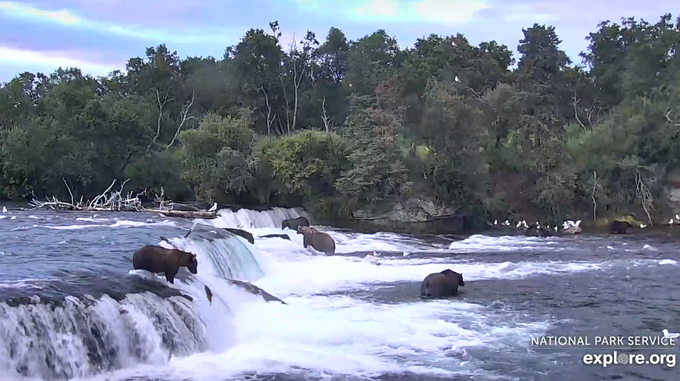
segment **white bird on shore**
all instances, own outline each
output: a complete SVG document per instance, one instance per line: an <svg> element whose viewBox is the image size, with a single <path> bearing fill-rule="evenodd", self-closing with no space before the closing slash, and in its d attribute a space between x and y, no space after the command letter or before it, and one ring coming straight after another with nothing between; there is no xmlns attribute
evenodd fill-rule
<svg viewBox="0 0 680 381"><path fill-rule="evenodd" d="M208 211L212 212L217 211L218 204L216 203L214 203L214 204Z"/></svg>
<svg viewBox="0 0 680 381"><path fill-rule="evenodd" d="M558 230L558 226L554 226L554 231L557 232Z"/></svg>
<svg viewBox="0 0 680 381"><path fill-rule="evenodd" d="M663 329L662 331L664 335L665 338L670 338L674 339L680 337L680 333L674 333L670 332L666 329Z"/></svg>
<svg viewBox="0 0 680 381"><path fill-rule="evenodd" d="M562 227L563 230L567 229L571 226L570 225L568 221L564 221Z"/></svg>
<svg viewBox="0 0 680 381"><path fill-rule="evenodd" d="M505 226L510 226L510 222L511 221L507 220L502 224Z"/></svg>
<svg viewBox="0 0 680 381"><path fill-rule="evenodd" d="M574 226L578 227L578 225L579 227L582 221L580 220L578 220L576 221Z"/></svg>
<svg viewBox="0 0 680 381"><path fill-rule="evenodd" d="M645 224L640 224L639 227L641 228L645 228L648 226Z"/></svg>
<svg viewBox="0 0 680 381"><path fill-rule="evenodd" d="M675 217L676 220L680 220L680 215L676 214Z"/></svg>
<svg viewBox="0 0 680 381"><path fill-rule="evenodd" d="M523 220L519 222L516 227L519 228L528 228L528 225L527 225L525 220Z"/></svg>
<svg viewBox="0 0 680 381"><path fill-rule="evenodd" d="M498 221L496 220L494 220L494 225L498 225Z"/></svg>
<svg viewBox="0 0 680 381"><path fill-rule="evenodd" d="M8 211L6 207L7 206L3 206L2 211L2 213L7 213Z"/></svg>
<svg viewBox="0 0 680 381"><path fill-rule="evenodd" d="M671 218L668 224L671 225L675 224L674 223L674 220L675 219Z"/></svg>

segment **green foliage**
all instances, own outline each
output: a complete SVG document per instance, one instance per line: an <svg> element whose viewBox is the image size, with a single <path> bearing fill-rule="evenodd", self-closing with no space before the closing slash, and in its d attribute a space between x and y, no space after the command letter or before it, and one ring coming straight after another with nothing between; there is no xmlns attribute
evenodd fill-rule
<svg viewBox="0 0 680 381"><path fill-rule="evenodd" d="M669 172L680 167L680 31L670 15L663 15L655 24L629 17L618 24L603 21L588 37L589 47L581 55L586 66L572 66L553 27L536 24L522 30L516 59L508 47L491 40L474 46L462 35L442 36L432 35L403 50L383 28L352 42L338 28L331 28L323 42L310 32L290 46L280 46L281 25L272 21L268 29L251 29L220 58L191 56L183 60L164 45L147 48L143 57L130 58L124 70L99 79L84 74L76 68L61 68L50 75L23 73L0 87L0 198L69 197L65 181L77 197L92 198L115 179L130 178L130 190L164 195L176 201L194 198L244 204L304 204L315 214L330 220L349 217L358 209L379 212L406 198L430 199L457 209L498 217L527 212L554 222L569 215L623 211L641 206L650 211L668 186Z"/></svg>

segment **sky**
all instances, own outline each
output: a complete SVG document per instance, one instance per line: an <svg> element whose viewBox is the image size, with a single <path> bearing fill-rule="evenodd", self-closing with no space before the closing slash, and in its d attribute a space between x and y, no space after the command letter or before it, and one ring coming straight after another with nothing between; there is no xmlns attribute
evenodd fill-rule
<svg viewBox="0 0 680 381"><path fill-rule="evenodd" d="M239 0L44 0L7 2L0 0L0 82L8 81L24 71L50 73L59 67L77 67L92 75L105 75L116 69L124 69L127 59L144 55L145 48L163 43L182 56L210 56L221 58L226 47L237 43L249 28L267 29L270 21L278 20L282 31L282 45L285 49L295 39L299 40L309 29L323 42L331 25L340 29L351 39L356 39L380 29L397 38L402 48L412 46L416 39L434 33L442 35L464 34L472 43L493 40L508 45L514 52L522 35L521 29L536 23L554 25L564 49L574 61L581 62L578 53L587 47L586 36L603 20L620 21L621 17L633 16L654 22L664 13L678 9L675 0L640 1L636 0L560 0Z"/></svg>

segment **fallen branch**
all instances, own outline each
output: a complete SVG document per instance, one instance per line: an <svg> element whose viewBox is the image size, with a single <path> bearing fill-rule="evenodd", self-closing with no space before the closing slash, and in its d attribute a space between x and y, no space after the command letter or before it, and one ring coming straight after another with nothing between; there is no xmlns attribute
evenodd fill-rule
<svg viewBox="0 0 680 381"><path fill-rule="evenodd" d="M39 209L46 208L56 210L96 211L144 211L141 200L139 197L146 192L142 192L132 197L132 192L128 192L127 196L123 196L124 185L130 180L128 179L121 184L119 191L112 191L117 180L113 180L110 186L101 194L90 201L84 202L82 198L76 204L72 191L64 178L63 180L71 197L71 203L59 200L55 197L49 197L44 201L40 201L35 198L29 203L35 209Z"/></svg>

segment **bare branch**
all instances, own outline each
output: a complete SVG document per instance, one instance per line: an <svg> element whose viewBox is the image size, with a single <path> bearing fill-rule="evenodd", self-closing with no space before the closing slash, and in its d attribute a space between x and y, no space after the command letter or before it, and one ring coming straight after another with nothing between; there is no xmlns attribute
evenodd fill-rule
<svg viewBox="0 0 680 381"><path fill-rule="evenodd" d="M166 146L165 150L169 149L173 145L185 123L189 120L196 119L195 116L187 116L189 111L195 100L195 90L192 90L192 96L190 102L183 108L182 117L181 121L170 143Z"/></svg>
<svg viewBox="0 0 680 381"><path fill-rule="evenodd" d="M71 204L74 204L74 197L72 192L66 180L62 176L62 179L70 195L71 200Z"/></svg>
<svg viewBox="0 0 680 381"><path fill-rule="evenodd" d="M327 116L326 105L326 99L325 94L322 100L322 115L321 119L324 124L325 130L328 133L330 133L332 129L331 124L332 118L331 118Z"/></svg>
<svg viewBox="0 0 680 381"><path fill-rule="evenodd" d="M283 73L280 78L285 105L285 112L287 127L287 128L289 135L291 131L291 122L289 114L290 114L290 108L289 101L286 89L286 86L283 80Z"/></svg>
<svg viewBox="0 0 680 381"><path fill-rule="evenodd" d="M640 171L640 167L636 167L634 171L636 186L636 195L640 200L643 208L647 216L649 224L653 226L653 223L650 214L650 210L654 210L653 203L653 199L652 195L647 186L643 180Z"/></svg>
<svg viewBox="0 0 680 381"><path fill-rule="evenodd" d="M680 128L680 123L675 123L673 119L670 118L670 115L671 111L669 110L664 116L668 122L674 126L679 126Z"/></svg>
<svg viewBox="0 0 680 381"><path fill-rule="evenodd" d="M273 111L269 100L269 96L263 84L259 89L263 92L267 109L267 113L266 117L267 121L267 131L268 135L271 135L271 127L274 121L275 115L272 116Z"/></svg>
<svg viewBox="0 0 680 381"><path fill-rule="evenodd" d="M575 118L581 127L585 130L587 129L580 119L579 116L577 105L580 101L581 100L577 98L576 90L574 88L573 93L574 95L572 99L573 99L573 106Z"/></svg>
<svg viewBox="0 0 680 381"><path fill-rule="evenodd" d="M163 116L164 110L164 106L173 99L168 99L169 92L172 87L171 85L166 91L166 92L162 101L160 95L159 90L155 89L154 90L156 94L157 103L159 110L159 114L157 120L157 128L156 133L154 137L147 147L147 153L151 148L151 147L157 140L160 136L161 130L161 121Z"/></svg>

